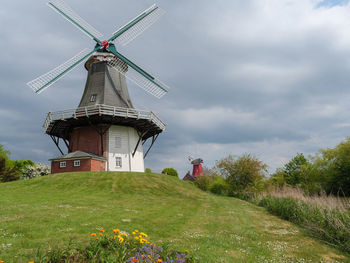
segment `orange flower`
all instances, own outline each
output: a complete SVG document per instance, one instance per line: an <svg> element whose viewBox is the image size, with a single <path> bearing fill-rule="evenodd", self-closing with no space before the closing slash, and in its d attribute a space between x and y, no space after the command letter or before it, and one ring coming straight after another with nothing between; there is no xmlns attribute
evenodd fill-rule
<svg viewBox="0 0 350 263"><path fill-rule="evenodd" d="M185 253L189 253L189 250L185 250Z"/></svg>
<svg viewBox="0 0 350 263"><path fill-rule="evenodd" d="M157 262L160 263L162 262L162 259L158 259Z"/></svg>
<svg viewBox="0 0 350 263"><path fill-rule="evenodd" d="M96 236L96 233L91 233L91 236L94 237ZM0 263L1 263L1 262L0 261Z"/></svg>
<svg viewBox="0 0 350 263"><path fill-rule="evenodd" d="M164 245L164 243L162 242L159 244Z"/></svg>
<svg viewBox="0 0 350 263"><path fill-rule="evenodd" d="M115 229L113 230L114 234L121 232L120 231L120 229Z"/></svg>
<svg viewBox="0 0 350 263"><path fill-rule="evenodd" d="M138 262L140 261L136 258L133 258L132 261L133 262L137 263Z"/></svg>
<svg viewBox="0 0 350 263"><path fill-rule="evenodd" d="M30 261L29 263L34 263L34 261ZM1 263L1 260L0 262ZM3 261L2 260L2 262L3 262Z"/></svg>
<svg viewBox="0 0 350 263"><path fill-rule="evenodd" d="M0 263L4 263L4 261L0 260Z"/></svg>
<svg viewBox="0 0 350 263"><path fill-rule="evenodd" d="M103 233L106 231L103 229L101 229L100 232Z"/></svg>
<svg viewBox="0 0 350 263"><path fill-rule="evenodd" d="M103 233L99 233L100 236L103 236Z"/></svg>

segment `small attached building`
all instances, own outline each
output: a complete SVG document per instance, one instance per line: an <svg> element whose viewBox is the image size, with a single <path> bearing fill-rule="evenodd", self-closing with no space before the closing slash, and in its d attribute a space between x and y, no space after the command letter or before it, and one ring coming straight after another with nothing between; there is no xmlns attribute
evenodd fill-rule
<svg viewBox="0 0 350 263"><path fill-rule="evenodd" d="M79 151L75 151L59 157L52 159L50 159L51 163L51 174L68 172L91 171L106 171L106 165L107 159L103 157L90 153Z"/></svg>

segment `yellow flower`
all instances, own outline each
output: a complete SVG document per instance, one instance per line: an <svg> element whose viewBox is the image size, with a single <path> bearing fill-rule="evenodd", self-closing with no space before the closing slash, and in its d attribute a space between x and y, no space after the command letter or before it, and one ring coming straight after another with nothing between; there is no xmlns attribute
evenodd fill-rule
<svg viewBox="0 0 350 263"><path fill-rule="evenodd" d="M136 234L135 230L134 232L132 232L133 235L137 235Z"/></svg>
<svg viewBox="0 0 350 263"><path fill-rule="evenodd" d="M125 238L120 237L119 239L119 243L123 243L124 239Z"/></svg>
<svg viewBox="0 0 350 263"><path fill-rule="evenodd" d="M185 253L189 253L189 250L185 250Z"/></svg>
<svg viewBox="0 0 350 263"><path fill-rule="evenodd" d="M96 236L96 233L91 233L92 238L93 237ZM1 263L1 262L0 261L0 263Z"/></svg>
<svg viewBox="0 0 350 263"><path fill-rule="evenodd" d="M145 237L148 237L148 235L142 232L138 235Z"/></svg>
<svg viewBox="0 0 350 263"><path fill-rule="evenodd" d="M128 234L124 234L125 237L128 237Z"/></svg>
<svg viewBox="0 0 350 263"><path fill-rule="evenodd" d="M139 237L135 237L136 240L139 240Z"/></svg>
<svg viewBox="0 0 350 263"><path fill-rule="evenodd" d="M120 229L115 229L113 230L114 234L121 232L120 231Z"/></svg>
<svg viewBox="0 0 350 263"><path fill-rule="evenodd" d="M139 231L138 230L134 230L134 232L138 233Z"/></svg>

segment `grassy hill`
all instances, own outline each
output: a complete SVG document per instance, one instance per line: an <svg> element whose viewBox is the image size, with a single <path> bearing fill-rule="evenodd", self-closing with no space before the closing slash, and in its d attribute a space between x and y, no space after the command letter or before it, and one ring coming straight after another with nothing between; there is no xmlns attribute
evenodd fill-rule
<svg viewBox="0 0 350 263"><path fill-rule="evenodd" d="M237 199L212 195L201 191L191 184L169 176L155 174L147 175L140 173L72 173L52 175L31 180L0 184L0 259L6 262L27 262L33 258L38 247L46 248L57 246L63 246L72 240L84 243L89 241L91 232L95 232L102 227L108 230L119 228L129 232L138 229L148 234L153 241L162 241L168 243L171 248L182 250L188 249L203 262L350 262L349 256L314 239L307 237L298 227L270 215L263 209Z"/></svg>

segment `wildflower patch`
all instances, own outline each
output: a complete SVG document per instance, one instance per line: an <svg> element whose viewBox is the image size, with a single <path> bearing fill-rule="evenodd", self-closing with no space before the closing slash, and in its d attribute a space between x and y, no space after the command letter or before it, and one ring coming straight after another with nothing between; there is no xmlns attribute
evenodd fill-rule
<svg viewBox="0 0 350 263"><path fill-rule="evenodd" d="M39 251L38 255L34 262L115 262L138 263L190 263L199 262L186 250L183 252L174 251L170 250L164 242L157 244L151 241L147 234L136 229L130 234L117 228L110 231L101 228L96 232L90 233L90 242L88 246L82 247L75 247L71 245L66 248L58 248L43 252L44 251Z"/></svg>

